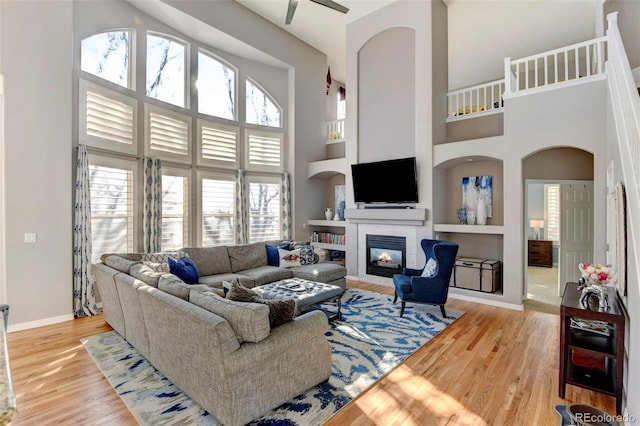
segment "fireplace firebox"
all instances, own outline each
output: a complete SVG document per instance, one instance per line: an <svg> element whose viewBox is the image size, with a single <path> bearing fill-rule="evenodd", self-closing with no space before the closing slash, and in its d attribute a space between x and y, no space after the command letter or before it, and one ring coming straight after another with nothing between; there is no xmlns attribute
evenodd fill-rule
<svg viewBox="0 0 640 426"><path fill-rule="evenodd" d="M367 255L366 262L366 274L391 278L395 274L401 273L406 264L406 237L382 235L376 235L366 234L366 251Z"/></svg>

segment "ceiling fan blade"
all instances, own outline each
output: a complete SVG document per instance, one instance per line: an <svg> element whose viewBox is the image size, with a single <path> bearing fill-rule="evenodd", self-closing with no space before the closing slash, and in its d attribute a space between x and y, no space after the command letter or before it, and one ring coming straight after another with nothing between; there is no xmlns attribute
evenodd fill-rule
<svg viewBox="0 0 640 426"><path fill-rule="evenodd" d="M348 8L337 3L331 0L310 0L318 4L328 7L332 9L346 14L349 10Z"/></svg>
<svg viewBox="0 0 640 426"><path fill-rule="evenodd" d="M285 23L285 25L289 25L291 22L297 6L299 0L289 0L288 8Z"/></svg>

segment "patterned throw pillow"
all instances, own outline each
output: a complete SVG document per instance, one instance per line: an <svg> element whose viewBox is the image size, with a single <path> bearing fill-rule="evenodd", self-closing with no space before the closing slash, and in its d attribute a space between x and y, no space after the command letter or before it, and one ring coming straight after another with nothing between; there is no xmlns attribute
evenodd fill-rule
<svg viewBox="0 0 640 426"><path fill-rule="evenodd" d="M143 261L142 263L147 266L154 272L170 272L169 266L167 262L162 263L158 263L149 261Z"/></svg>
<svg viewBox="0 0 640 426"><path fill-rule="evenodd" d="M161 263L167 263L168 257L172 257L178 259L184 258L189 256L187 252L180 250L175 251L171 251L154 253L147 253L143 254L141 259L143 262L148 261L146 262Z"/></svg>
<svg viewBox="0 0 640 426"><path fill-rule="evenodd" d="M429 278L433 277L437 274L438 270L438 264L436 260L432 258L430 258L427 262L425 267L422 272L421 276L424 277Z"/></svg>
<svg viewBox="0 0 640 426"><path fill-rule="evenodd" d="M300 253L300 249L290 250L292 251L282 249L278 249L279 255L279 266L286 268L290 267L301 266Z"/></svg>

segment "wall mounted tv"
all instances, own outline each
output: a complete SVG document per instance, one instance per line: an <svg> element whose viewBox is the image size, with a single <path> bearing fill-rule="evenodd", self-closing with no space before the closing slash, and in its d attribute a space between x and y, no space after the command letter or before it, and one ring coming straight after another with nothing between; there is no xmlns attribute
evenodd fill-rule
<svg viewBox="0 0 640 426"><path fill-rule="evenodd" d="M355 203L418 203L417 173L415 157L366 163L351 164Z"/></svg>

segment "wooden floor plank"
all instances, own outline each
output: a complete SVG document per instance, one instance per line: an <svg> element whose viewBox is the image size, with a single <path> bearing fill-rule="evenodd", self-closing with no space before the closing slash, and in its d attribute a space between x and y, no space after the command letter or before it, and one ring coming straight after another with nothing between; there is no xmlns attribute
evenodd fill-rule
<svg viewBox="0 0 640 426"><path fill-rule="evenodd" d="M558 370L559 319L557 315L529 311L521 312L450 299L447 306L465 311L464 315L331 418L326 424L330 425L558 425L558 417L553 410L554 404L577 402L590 404L610 412L615 410L615 402L613 397L568 385L564 402L557 396ZM11 425L55 424L82 425L136 425L136 421L82 346L80 339L111 330L100 315L40 328L11 333L7 337L14 388L17 396L18 415ZM348 286L391 294L393 290L389 287L349 280Z"/></svg>

